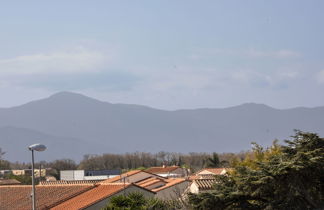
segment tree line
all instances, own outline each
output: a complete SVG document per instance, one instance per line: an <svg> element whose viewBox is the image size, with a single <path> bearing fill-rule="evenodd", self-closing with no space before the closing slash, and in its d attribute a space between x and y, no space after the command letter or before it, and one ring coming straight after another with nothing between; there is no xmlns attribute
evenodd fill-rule
<svg viewBox="0 0 324 210"><path fill-rule="evenodd" d="M120 169L124 171L135 169L144 169L156 166L172 166L174 165L189 169L194 172L204 167L231 167L232 162L237 159L242 160L249 154L249 152L231 153L204 153L192 152L187 154L161 151L157 153L138 152L119 154L114 154L110 153L99 155L85 155L83 159L78 163L76 161L69 159L60 159L48 162L45 161L35 162L35 168L48 168L52 169L50 173L57 178L59 178L59 170L95 170L116 169ZM31 168L31 163L10 162L3 159L5 154L1 149L0 152L0 169L26 169Z"/></svg>

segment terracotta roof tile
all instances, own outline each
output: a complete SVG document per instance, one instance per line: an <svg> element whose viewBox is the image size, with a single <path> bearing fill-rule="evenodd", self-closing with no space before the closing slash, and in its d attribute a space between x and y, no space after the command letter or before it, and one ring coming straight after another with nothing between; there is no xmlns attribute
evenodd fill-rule
<svg viewBox="0 0 324 210"><path fill-rule="evenodd" d="M136 183L138 185L145 188L149 188L148 187L157 183L161 183L165 184L168 182L164 179L155 177L151 177L149 178Z"/></svg>
<svg viewBox="0 0 324 210"><path fill-rule="evenodd" d="M152 189L153 192L157 192L173 186L186 181L186 179L180 178L170 178L165 180L167 181L166 185L163 186L159 188Z"/></svg>
<svg viewBox="0 0 324 210"><path fill-rule="evenodd" d="M200 190L209 190L213 189L213 185L215 184L215 179L197 179L192 182L195 183L199 189Z"/></svg>
<svg viewBox="0 0 324 210"><path fill-rule="evenodd" d="M145 170L145 171L156 174L167 173L171 172L179 168L179 166L168 166L164 167L152 167L148 169Z"/></svg>
<svg viewBox="0 0 324 210"><path fill-rule="evenodd" d="M64 202L59 205L52 208L54 210L78 209L82 209L92 205L93 204L98 202L115 194L121 191L126 187L126 188L130 186L131 184L116 183L110 184L112 183L107 183L96 186L95 188L94 188L88 191L70 199Z"/></svg>
<svg viewBox="0 0 324 210"><path fill-rule="evenodd" d="M41 185L93 185L101 181L102 180L59 180L57 181L42 181L38 184Z"/></svg>
<svg viewBox="0 0 324 210"><path fill-rule="evenodd" d="M13 179L0 179L0 185L17 185L22 183L18 181L19 180Z"/></svg>
<svg viewBox="0 0 324 210"><path fill-rule="evenodd" d="M127 172L115 177L107 179L103 181L99 182L99 184L106 183L112 183L120 181L123 178L121 177L126 177L134 175L138 173L142 172L142 170L133 170L128 172Z"/></svg>
<svg viewBox="0 0 324 210"><path fill-rule="evenodd" d="M201 172L206 170L207 171L216 175L222 175L224 170L225 172L229 169L223 168L205 168L203 169L202 169L196 173L196 175L200 175L198 174L201 173Z"/></svg>
<svg viewBox="0 0 324 210"><path fill-rule="evenodd" d="M37 185L36 188L37 209L47 209L51 206L59 203L77 195L93 188L95 186L83 185L71 185L41 186ZM0 210L31 210L31 195L32 185L16 185L14 186L0 186Z"/></svg>

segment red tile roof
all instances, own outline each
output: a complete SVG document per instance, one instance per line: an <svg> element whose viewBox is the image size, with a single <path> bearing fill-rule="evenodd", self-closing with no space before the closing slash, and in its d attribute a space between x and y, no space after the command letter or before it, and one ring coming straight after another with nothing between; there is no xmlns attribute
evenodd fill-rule
<svg viewBox="0 0 324 210"><path fill-rule="evenodd" d="M165 180L168 182L163 186L159 188L152 189L153 192L157 192L173 186L181 183L186 181L186 179L180 178L170 178Z"/></svg>
<svg viewBox="0 0 324 210"><path fill-rule="evenodd" d="M41 210L42 209L48 209L49 207L57 204L73 197L80 194L93 188L95 186L85 185L71 185L41 186L37 185L36 188L36 195L37 209ZM30 210L32 204L31 195L32 185L16 185L14 186L0 186L0 210Z"/></svg>
<svg viewBox="0 0 324 210"><path fill-rule="evenodd" d="M201 175L193 175L189 176L189 180L205 179L215 179L215 175L213 174L205 174Z"/></svg>
<svg viewBox="0 0 324 210"><path fill-rule="evenodd" d="M216 180L214 179L197 179L192 182L195 183L199 189L200 190L209 190L213 189L213 187L215 183Z"/></svg>
<svg viewBox="0 0 324 210"><path fill-rule="evenodd" d="M167 166L165 167L152 167L148 169L144 170L147 172L154 173L154 174L158 174L169 173L181 167L177 166Z"/></svg>
<svg viewBox="0 0 324 210"><path fill-rule="evenodd" d="M0 185L17 185L21 184L21 182L15 179L0 179Z"/></svg>
<svg viewBox="0 0 324 210"><path fill-rule="evenodd" d="M226 168L206 168L202 169L195 174L198 175L199 175L199 173L206 170L210 172L211 173L215 174L216 175L222 175L223 170L227 171L226 170Z"/></svg>
<svg viewBox="0 0 324 210"><path fill-rule="evenodd" d="M164 179L155 177L151 177L149 178L136 183L138 185L145 188L149 188L149 186L159 183L164 184L165 184L168 182Z"/></svg>
<svg viewBox="0 0 324 210"><path fill-rule="evenodd" d="M93 185L101 181L102 180L59 180L57 181L42 181L38 184L41 185Z"/></svg>
<svg viewBox="0 0 324 210"><path fill-rule="evenodd" d="M117 182L121 180L122 180L122 178L131 176L141 172L143 172L143 170L133 170L128 172L127 172L115 177L107 179L98 183L98 184L111 183Z"/></svg>
<svg viewBox="0 0 324 210"><path fill-rule="evenodd" d="M109 183L105 184L99 185L92 189L88 191L70 199L52 208L54 210L58 210L77 209L83 209L88 207L115 194L121 191L125 188L127 188L132 185L130 184L116 183L110 184Z"/></svg>

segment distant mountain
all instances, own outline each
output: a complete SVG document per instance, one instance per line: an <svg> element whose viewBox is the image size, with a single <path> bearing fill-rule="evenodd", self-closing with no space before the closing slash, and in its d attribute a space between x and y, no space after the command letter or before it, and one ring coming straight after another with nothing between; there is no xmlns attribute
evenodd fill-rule
<svg viewBox="0 0 324 210"><path fill-rule="evenodd" d="M68 157L78 160L82 159L82 154L116 153L137 151L156 152L162 150L180 152L210 152L214 151L221 152L237 152L243 150L250 149L250 143L254 141L263 145L270 145L273 139L286 139L293 134L293 129L314 132L324 135L324 107L310 108L296 108L283 110L275 109L265 105L251 103L233 107L220 109L205 109L165 111L137 105L115 104L100 101L78 94L67 92L61 92L48 98L28 103L17 107L0 109L0 147L8 153L4 157L9 160L25 160L29 154L26 148L29 144L40 142L48 145L48 150L42 154L42 158L46 160L60 159Z"/></svg>

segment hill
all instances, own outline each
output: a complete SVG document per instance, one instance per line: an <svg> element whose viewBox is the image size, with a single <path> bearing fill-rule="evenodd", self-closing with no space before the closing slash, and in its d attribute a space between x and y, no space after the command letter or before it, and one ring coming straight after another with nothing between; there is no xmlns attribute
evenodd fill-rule
<svg viewBox="0 0 324 210"><path fill-rule="evenodd" d="M151 152L157 152L162 150L180 152L202 151L207 152L237 152L242 150L251 149L246 147L252 141L265 145L270 145L273 139L286 139L293 133L293 129L314 132L324 135L324 107L308 108L296 108L283 110L275 109L265 105L251 103L228 108L216 109L202 109L169 111L159 110L144 106L124 104L115 104L104 102L79 94L67 92L61 92L44 99L32 102L16 107L0 109L0 147L7 152L5 158L12 161L17 160L24 160L29 155L25 145L39 142L47 144L49 149L43 154L43 159L48 160L70 157L78 160L82 158L82 154L93 154L140 151Z"/></svg>

